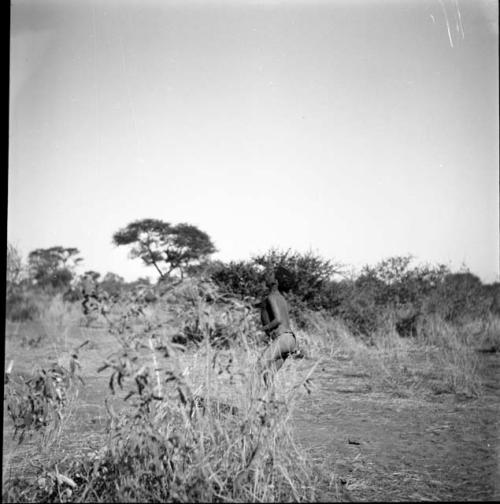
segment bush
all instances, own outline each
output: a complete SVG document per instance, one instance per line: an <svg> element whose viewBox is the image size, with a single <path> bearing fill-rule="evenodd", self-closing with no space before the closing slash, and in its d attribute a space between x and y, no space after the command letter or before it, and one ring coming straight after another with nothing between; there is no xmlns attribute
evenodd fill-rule
<svg viewBox="0 0 500 504"><path fill-rule="evenodd" d="M263 295L264 291L262 283L262 275L254 263L246 261L232 261L227 264L220 262L214 262L206 271L209 277L221 290L238 296L242 298L247 297L259 298Z"/></svg>
<svg viewBox="0 0 500 504"><path fill-rule="evenodd" d="M495 283L484 285L482 291L486 301L488 302L491 313L496 315L500 315L500 282L495 282Z"/></svg>
<svg viewBox="0 0 500 504"><path fill-rule="evenodd" d="M170 306L176 305L177 314L183 314L180 318L182 322L177 333L173 337L174 342L183 345L193 344L197 346L206 338L215 348L229 347L232 343L240 341L242 330L253 340L256 336L256 314L251 304L232 295L221 293L213 282L207 281L200 281L189 279L178 285L170 291L168 297L164 301Z"/></svg>
<svg viewBox="0 0 500 504"><path fill-rule="evenodd" d="M303 253L289 251L285 252L277 249L272 249L265 254L253 257L252 262L266 269L273 269L279 284L280 291L293 294L295 298L303 301L309 309L319 309L324 308L324 298L325 288L329 283L333 274L340 272L340 265L332 263L311 252Z"/></svg>
<svg viewBox="0 0 500 504"><path fill-rule="evenodd" d="M338 316L343 320L349 329L354 335L368 338L377 330L379 323L379 305L377 302L377 283L368 282L366 278L360 278L354 282L350 281L343 281L338 284L339 300L339 305L331 314Z"/></svg>
<svg viewBox="0 0 500 504"><path fill-rule="evenodd" d="M9 295L6 300L6 318L11 321L16 322L24 322L34 320L40 316L40 309L33 294L19 289L14 289Z"/></svg>
<svg viewBox="0 0 500 504"><path fill-rule="evenodd" d="M485 316L491 305L491 301L486 294L478 277L468 272L448 274L444 280L430 295L427 302L426 311L440 315L446 322L462 322L468 319L481 317Z"/></svg>
<svg viewBox="0 0 500 504"><path fill-rule="evenodd" d="M389 315L394 319L395 328L398 334L403 337L416 336L420 319L426 312L429 297L442 285L448 274L448 270L444 265L434 266L427 265L415 267L411 266L412 256L386 258L374 266L365 266L360 274L356 279L339 283L330 295L330 306L329 311L333 314L341 317L355 334L367 336L373 335Z"/></svg>
<svg viewBox="0 0 500 504"><path fill-rule="evenodd" d="M63 301L71 303L79 302L82 298L81 292L79 292L79 290L75 288L69 288L63 295Z"/></svg>
<svg viewBox="0 0 500 504"><path fill-rule="evenodd" d="M76 392L75 384L77 376L75 374L79 365L78 361L77 350L73 350L73 354L70 363L70 371L57 364L53 364L49 369L36 369L33 375L27 378L20 377L12 378L7 374L5 388L5 400L8 413L14 425L14 438L18 438L19 445L24 439L26 435L31 436L36 432L43 432L44 441L58 433L68 401L68 396Z"/></svg>
<svg viewBox="0 0 500 504"><path fill-rule="evenodd" d="M428 295L441 285L449 272L446 266L440 265L435 267L427 265L415 267L411 267L412 256L396 256L384 260L373 266L364 266L361 276L357 279L357 284L362 287L368 283L376 296L377 304L394 307L411 304L420 306Z"/></svg>
<svg viewBox="0 0 500 504"><path fill-rule="evenodd" d="M221 262L213 263L208 275L223 290L242 297L246 296L260 298L265 294L266 290L263 284L263 270L270 270L274 271L281 292L288 294L289 298L310 309L322 309L329 301L331 275L338 271L339 267L310 252L303 254L298 252L282 251L275 249L271 249L266 254L254 256L250 261L232 261L227 264Z"/></svg>
<svg viewBox="0 0 500 504"><path fill-rule="evenodd" d="M299 329L304 329L307 327L309 319L309 313L317 310L312 310L308 307L307 303L303 300L297 295L292 292L284 293L284 296L287 301L289 308L289 312L291 317Z"/></svg>
<svg viewBox="0 0 500 504"><path fill-rule="evenodd" d="M386 259L373 266L365 266L357 278L351 280L333 281L332 275L339 272L339 266L311 253L285 252L272 248L268 253L252 257L251 261L231 262L227 264L220 262L212 263L203 270L223 291L243 298L248 297L259 298L265 294L265 288L262 282L263 270L272 269L276 275L280 290L288 300L291 314L300 328L304 327L307 317L303 316L308 310L319 311L323 310L332 315L342 318L352 332L365 338L371 338L382 326L387 316L392 317L396 332L403 337L416 337L423 318L430 314L439 314L445 321L452 322L484 317L489 311L493 313L500 312L500 289L498 285L483 286L478 278L468 272L452 274L445 265L412 265L412 256L397 256Z"/></svg>
<svg viewBox="0 0 500 504"><path fill-rule="evenodd" d="M124 278L114 273L108 272L99 284L100 289L106 291L110 297L119 297L124 291L126 286Z"/></svg>
<svg viewBox="0 0 500 504"><path fill-rule="evenodd" d="M232 261L227 264L220 262L215 262L204 268L204 272L222 291L231 295L235 295L241 299L261 299L267 291L263 281L264 271L269 270L274 271L280 290L287 300L290 308L290 314L300 329L307 325L307 312L311 310L333 309L340 303L336 284L331 281L331 276L339 269L334 264L311 253L285 252L276 249L272 249L265 254L256 256L249 261Z"/></svg>

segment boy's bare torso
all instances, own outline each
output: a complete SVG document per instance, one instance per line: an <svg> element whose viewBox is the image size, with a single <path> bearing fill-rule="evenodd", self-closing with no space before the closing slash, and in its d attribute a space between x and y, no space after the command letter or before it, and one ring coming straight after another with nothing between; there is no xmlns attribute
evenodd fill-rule
<svg viewBox="0 0 500 504"><path fill-rule="evenodd" d="M268 335L275 337L283 333L290 332L291 330L287 302L278 290L270 293L262 302L261 311L261 321L264 327L277 317L280 322L278 327L270 331L267 331Z"/></svg>

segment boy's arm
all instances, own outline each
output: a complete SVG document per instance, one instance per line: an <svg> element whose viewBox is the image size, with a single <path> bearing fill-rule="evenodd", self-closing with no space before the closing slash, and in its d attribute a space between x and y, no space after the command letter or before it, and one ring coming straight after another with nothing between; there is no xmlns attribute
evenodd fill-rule
<svg viewBox="0 0 500 504"><path fill-rule="evenodd" d="M273 319L267 324L262 328L266 333L274 330L281 324L280 313L277 305L276 300L271 297L269 297L266 301L271 309L273 315Z"/></svg>

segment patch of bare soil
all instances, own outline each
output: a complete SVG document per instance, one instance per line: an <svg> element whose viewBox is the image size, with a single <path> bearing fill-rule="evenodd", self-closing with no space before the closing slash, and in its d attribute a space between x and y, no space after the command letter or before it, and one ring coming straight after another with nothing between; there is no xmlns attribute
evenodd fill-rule
<svg viewBox="0 0 500 504"><path fill-rule="evenodd" d="M330 477L324 484L323 494L325 499L331 499L339 489L343 499L359 501L468 500L500 500L500 356L496 354L484 354L482 358L483 394L479 399L469 399L449 394L444 394L419 398L395 398L388 394L371 392L370 379L361 369L354 369L352 363L333 360L324 366L316 378L317 389L304 399L294 415L294 426L297 440L316 460L324 465Z"/></svg>

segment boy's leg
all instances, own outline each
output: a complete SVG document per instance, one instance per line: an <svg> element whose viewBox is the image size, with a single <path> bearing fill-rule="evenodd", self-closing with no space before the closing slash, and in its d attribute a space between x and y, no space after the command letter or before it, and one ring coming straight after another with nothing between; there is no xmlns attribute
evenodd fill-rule
<svg viewBox="0 0 500 504"><path fill-rule="evenodd" d="M271 381L271 377L280 369L289 353L293 351L296 345L295 336L291 333L286 332L280 335L264 352L261 358L260 371L263 377L266 387L268 387Z"/></svg>
<svg viewBox="0 0 500 504"><path fill-rule="evenodd" d="M273 381L274 376L279 369L281 368L284 363L284 359L280 358L270 361L265 361L262 366L262 370L261 373L264 384L266 388L269 388Z"/></svg>

